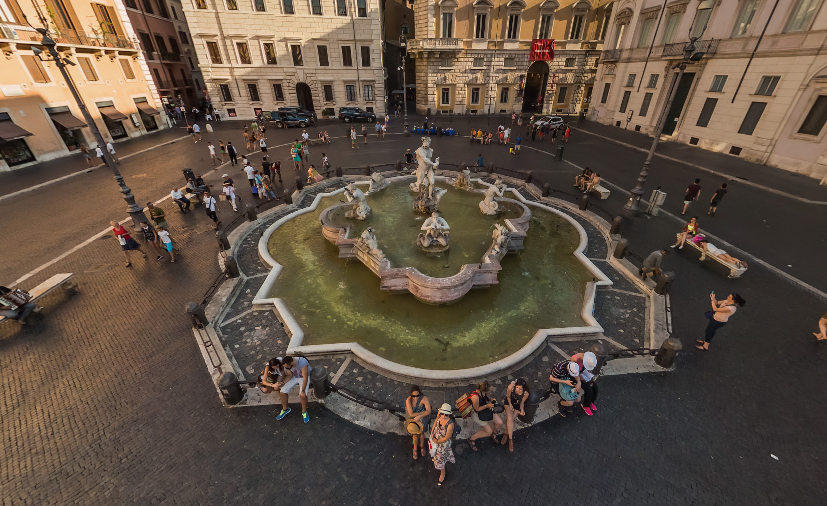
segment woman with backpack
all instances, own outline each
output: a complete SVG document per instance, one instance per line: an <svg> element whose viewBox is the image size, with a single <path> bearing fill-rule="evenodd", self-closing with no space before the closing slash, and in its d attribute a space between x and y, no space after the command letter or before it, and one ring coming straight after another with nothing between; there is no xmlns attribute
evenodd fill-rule
<svg viewBox="0 0 827 506"><path fill-rule="evenodd" d="M479 431L470 437L468 441L470 448L474 451L479 451L476 446L474 440L490 435L495 444L499 442L497 437L500 428L503 424L502 419L492 411L497 401L489 399L489 394L493 394L495 390L487 380L478 384L477 389L469 395L472 405L471 419L481 427Z"/></svg>
<svg viewBox="0 0 827 506"><path fill-rule="evenodd" d="M503 436L502 440L502 444L508 443L510 452L514 452L513 439L513 435L514 421L517 415L525 415L524 406L529 396L529 392L526 381L522 378L511 382L507 388L504 401L506 417L506 432Z"/></svg>
<svg viewBox="0 0 827 506"><path fill-rule="evenodd" d="M455 424L451 417L452 410L450 405L445 402L438 411L437 417L430 432L430 448L436 470L441 470L438 485L441 485L445 479L447 463L455 463L455 458L451 446L451 439L455 429Z"/></svg>
<svg viewBox="0 0 827 506"><path fill-rule="evenodd" d="M424 437L425 432L428 432L430 428L429 419L431 412L431 408L428 398L421 393L421 389L416 385L412 385L410 395L406 400L406 413L408 418L407 423L412 420L417 421L422 425L422 431L418 434L412 434L413 440L413 459L418 460L418 445L421 449L421 454L424 458L426 454L426 449Z"/></svg>

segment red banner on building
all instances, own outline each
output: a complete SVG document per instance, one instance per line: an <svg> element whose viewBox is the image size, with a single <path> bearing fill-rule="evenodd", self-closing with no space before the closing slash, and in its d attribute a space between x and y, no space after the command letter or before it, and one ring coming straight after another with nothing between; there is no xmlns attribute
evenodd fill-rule
<svg viewBox="0 0 827 506"><path fill-rule="evenodd" d="M532 39L530 61L548 61L553 60L554 54L554 39Z"/></svg>

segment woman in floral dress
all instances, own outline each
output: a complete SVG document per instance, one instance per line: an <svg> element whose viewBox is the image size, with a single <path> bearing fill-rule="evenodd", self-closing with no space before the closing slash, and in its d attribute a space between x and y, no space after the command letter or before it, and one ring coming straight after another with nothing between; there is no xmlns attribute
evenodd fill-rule
<svg viewBox="0 0 827 506"><path fill-rule="evenodd" d="M454 422L451 418L451 406L445 402L438 411L437 418L431 430L431 444L436 446L436 450L433 456L435 468L441 471L438 483L439 486L443 483L446 473L446 463L455 463L454 455L451 447L451 440L454 430Z"/></svg>

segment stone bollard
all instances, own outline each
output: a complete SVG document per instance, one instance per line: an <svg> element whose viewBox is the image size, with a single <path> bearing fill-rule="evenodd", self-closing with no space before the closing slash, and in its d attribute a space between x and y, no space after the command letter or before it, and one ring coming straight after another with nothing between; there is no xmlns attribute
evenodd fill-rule
<svg viewBox="0 0 827 506"><path fill-rule="evenodd" d="M618 242L614 249L613 256L618 259L621 259L625 257L626 252L628 245L628 239L622 237Z"/></svg>
<svg viewBox="0 0 827 506"><path fill-rule="evenodd" d="M660 349L655 357L655 363L664 368L668 368L672 366L679 351L682 350L682 344L677 338L671 337L663 342Z"/></svg>
<svg viewBox="0 0 827 506"><path fill-rule="evenodd" d="M293 200L291 194L287 193L284 193L283 195L285 203L289 205L293 203Z"/></svg>
<svg viewBox="0 0 827 506"><path fill-rule="evenodd" d="M402 165L400 160L397 160L395 164L395 171L400 172L402 171Z"/></svg>
<svg viewBox="0 0 827 506"><path fill-rule="evenodd" d="M369 176L371 176L371 169L370 165L365 165L364 168L364 175Z"/></svg>
<svg viewBox="0 0 827 506"><path fill-rule="evenodd" d="M336 177L342 177L343 173L342 167L341 166L337 166L335 170L335 173Z"/></svg>
<svg viewBox="0 0 827 506"><path fill-rule="evenodd" d="M620 216L616 216L613 220L610 229L610 234L619 234L622 222L622 217Z"/></svg>
<svg viewBox="0 0 827 506"><path fill-rule="evenodd" d="M489 176L493 174L494 172L494 166L493 162L490 162L488 168L488 172Z"/></svg>
<svg viewBox="0 0 827 506"><path fill-rule="evenodd" d="M590 351L595 354L597 359L597 363L595 367L591 372L596 376L600 374L600 371L605 364L605 348L601 343L597 342L591 346Z"/></svg>
<svg viewBox="0 0 827 506"><path fill-rule="evenodd" d="M548 183L544 183L542 187L542 197L548 197L550 194L550 184Z"/></svg>
<svg viewBox="0 0 827 506"><path fill-rule="evenodd" d="M244 395L244 391L241 387L236 376L233 372L224 372L218 381L217 385L226 403L230 405L238 404L242 399Z"/></svg>
<svg viewBox="0 0 827 506"><path fill-rule="evenodd" d="M556 160L561 161L563 160L563 155L564 147L562 146L558 146L557 151L555 157Z"/></svg>
<svg viewBox="0 0 827 506"><path fill-rule="evenodd" d="M525 403L524 408L525 415L517 415L520 421L527 424L531 424L535 417L536 413L541 401L541 394L533 390L530 390L529 397Z"/></svg>
<svg viewBox="0 0 827 506"><path fill-rule="evenodd" d="M527 171L524 180L526 184L530 184L532 182L533 176L532 178L532 173L531 171Z"/></svg>
<svg viewBox="0 0 827 506"><path fill-rule="evenodd" d="M296 189L297 191L301 191L304 187L304 182L302 178L296 178Z"/></svg>
<svg viewBox="0 0 827 506"><path fill-rule="evenodd" d="M197 328L199 324L206 326L209 322L205 314L204 308L199 304L192 302L185 307L185 311L190 317L193 328Z"/></svg>
<svg viewBox="0 0 827 506"><path fill-rule="evenodd" d="M313 388L314 394L315 397L320 400L325 398L329 394L328 373L326 366L317 366L313 368L310 377L310 381Z"/></svg>
<svg viewBox="0 0 827 506"><path fill-rule="evenodd" d="M656 285L654 290L656 294L662 295L666 295L668 292L674 279L674 272L664 272L657 280Z"/></svg>
<svg viewBox="0 0 827 506"><path fill-rule="evenodd" d="M459 167L458 170L459 173L463 173L467 168L467 165L464 163L466 162L462 162Z"/></svg>
<svg viewBox="0 0 827 506"><path fill-rule="evenodd" d="M219 251L225 251L230 250L231 246L228 240L224 231L216 231L216 237L218 241L219 245Z"/></svg>
<svg viewBox="0 0 827 506"><path fill-rule="evenodd" d="M585 211L588 207L589 203L589 198L587 194L583 194L578 200L578 204L579 208L581 211Z"/></svg>
<svg viewBox="0 0 827 506"><path fill-rule="evenodd" d="M225 271L225 275L230 278L235 278L239 277L240 273L238 265L236 260L233 255L227 255L224 260Z"/></svg>
<svg viewBox="0 0 827 506"><path fill-rule="evenodd" d="M257 220L257 210L255 205L251 203L247 203L245 207L246 207L246 212L248 220L252 222Z"/></svg>

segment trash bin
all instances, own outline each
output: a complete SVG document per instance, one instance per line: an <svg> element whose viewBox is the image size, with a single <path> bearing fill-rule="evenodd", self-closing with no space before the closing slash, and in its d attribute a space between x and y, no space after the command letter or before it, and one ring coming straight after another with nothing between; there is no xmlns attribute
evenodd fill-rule
<svg viewBox="0 0 827 506"><path fill-rule="evenodd" d="M244 395L244 391L238 382L237 377L233 372L225 372L219 379L217 383L222 396L227 404L234 405L241 401Z"/></svg>

